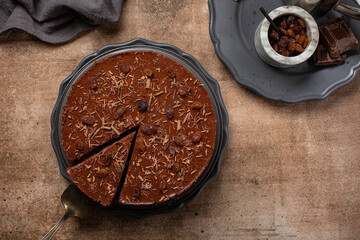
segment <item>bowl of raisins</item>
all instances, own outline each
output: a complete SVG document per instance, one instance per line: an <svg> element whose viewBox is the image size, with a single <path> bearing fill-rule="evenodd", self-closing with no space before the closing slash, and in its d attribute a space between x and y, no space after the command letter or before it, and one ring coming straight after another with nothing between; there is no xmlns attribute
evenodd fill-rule
<svg viewBox="0 0 360 240"><path fill-rule="evenodd" d="M264 19L259 25L256 31L254 39L256 50L259 56L263 61L272 66L282 68L288 68L302 63L306 61L314 54L319 42L319 36L318 25L312 16L305 10L296 6L283 6L273 10L269 14L280 31L279 33L273 28L268 20Z"/></svg>

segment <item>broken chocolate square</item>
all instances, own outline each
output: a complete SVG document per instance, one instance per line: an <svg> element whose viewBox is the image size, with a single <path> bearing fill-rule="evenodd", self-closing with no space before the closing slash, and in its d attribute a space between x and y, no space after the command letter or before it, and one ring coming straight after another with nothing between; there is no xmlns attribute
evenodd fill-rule
<svg viewBox="0 0 360 240"><path fill-rule="evenodd" d="M315 65L319 66L334 65L338 65L342 64L346 57L346 55L345 53L341 54L338 58L332 58L328 51L328 49L323 45L319 45L314 55L313 54Z"/></svg>
<svg viewBox="0 0 360 240"><path fill-rule="evenodd" d="M336 19L332 19L324 25L319 27L320 35L320 40L327 48L331 57L334 58L339 58L341 54L345 53L346 51L353 50L357 50L359 47L359 43L344 17Z"/></svg>

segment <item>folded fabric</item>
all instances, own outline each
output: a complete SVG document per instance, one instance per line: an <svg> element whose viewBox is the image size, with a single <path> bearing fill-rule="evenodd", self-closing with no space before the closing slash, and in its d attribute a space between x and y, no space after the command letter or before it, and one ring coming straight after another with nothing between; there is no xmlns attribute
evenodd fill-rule
<svg viewBox="0 0 360 240"><path fill-rule="evenodd" d="M16 28L21 29L29 33L34 35L43 41L51 43L61 43L69 40L82 31L89 30L100 24L108 22L115 22L119 20L122 0L88 0L84 1L78 0L0 0L0 34L10 29Z"/></svg>

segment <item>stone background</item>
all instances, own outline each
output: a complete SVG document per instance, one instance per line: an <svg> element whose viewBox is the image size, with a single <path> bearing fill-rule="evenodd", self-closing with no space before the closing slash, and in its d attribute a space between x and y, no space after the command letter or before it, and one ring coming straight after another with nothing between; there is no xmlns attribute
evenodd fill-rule
<svg viewBox="0 0 360 240"><path fill-rule="evenodd" d="M95 218L85 221L74 218L68 220L56 235L55 239L257 239L360 239L360 152L359 148L360 130L360 74L348 85L332 94L326 100L305 102L291 105L267 100L238 85L217 57L208 32L209 17L207 0L128 0L123 7L119 23L107 24L81 35L66 44L52 45L41 42L32 36L16 29L0 37L0 239L40 239L65 213L60 201L60 196L69 183L60 175L55 155L50 142L50 115L56 100L60 83L70 74L85 56L108 44L121 42L141 37L154 41L173 44L194 56L219 83L230 118L230 135L229 144L224 156L220 173L204 190L197 199L175 212L139 220L124 216L115 216L98 211Z"/></svg>

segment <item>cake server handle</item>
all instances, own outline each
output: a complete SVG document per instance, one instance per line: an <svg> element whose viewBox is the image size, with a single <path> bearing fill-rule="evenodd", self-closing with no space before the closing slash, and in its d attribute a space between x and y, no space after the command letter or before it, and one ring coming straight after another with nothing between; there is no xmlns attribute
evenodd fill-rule
<svg viewBox="0 0 360 240"><path fill-rule="evenodd" d="M355 19L360 20L360 9L346 4L340 3L334 7L334 10L342 14ZM360 1L356 0L356 3L359 4L359 2Z"/></svg>
<svg viewBox="0 0 360 240"><path fill-rule="evenodd" d="M43 240L47 240L51 239L58 230L67 219L71 216L72 216L67 210L66 212L62 218L61 218L59 222L54 225L51 229L42 239Z"/></svg>

